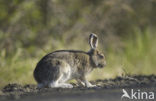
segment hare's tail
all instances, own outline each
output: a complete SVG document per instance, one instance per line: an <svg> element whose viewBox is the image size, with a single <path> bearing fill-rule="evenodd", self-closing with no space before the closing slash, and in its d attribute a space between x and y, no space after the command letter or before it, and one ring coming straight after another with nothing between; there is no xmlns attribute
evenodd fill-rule
<svg viewBox="0 0 156 101"><path fill-rule="evenodd" d="M37 66L34 71L34 77L37 82L39 85L39 86L46 85L49 83L58 79L60 75L60 67L49 65L51 64L42 64L44 65Z"/></svg>

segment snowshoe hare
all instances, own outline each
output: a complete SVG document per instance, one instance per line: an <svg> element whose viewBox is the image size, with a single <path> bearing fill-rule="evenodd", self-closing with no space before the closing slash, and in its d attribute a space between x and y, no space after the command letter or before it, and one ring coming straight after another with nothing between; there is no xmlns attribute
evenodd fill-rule
<svg viewBox="0 0 156 101"><path fill-rule="evenodd" d="M89 43L91 48L88 52L73 50L59 50L48 54L41 59L38 63L34 71L34 77L38 84L39 89L40 88L45 87L50 87L54 88L58 87L65 88L73 88L72 84L66 83L69 80L74 79L79 83L87 87L94 87L97 85L92 85L86 78L86 74L90 73L94 68L103 68L106 64L105 56L97 50L98 43L98 39L97 35L93 34L90 34L89 39Z"/></svg>

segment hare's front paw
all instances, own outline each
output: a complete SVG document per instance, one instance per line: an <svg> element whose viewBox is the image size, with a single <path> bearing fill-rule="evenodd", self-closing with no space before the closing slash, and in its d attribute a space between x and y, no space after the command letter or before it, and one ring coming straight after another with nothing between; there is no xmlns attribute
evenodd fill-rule
<svg viewBox="0 0 156 101"><path fill-rule="evenodd" d="M91 85L87 87L93 88L91 87L98 87L95 85Z"/></svg>
<svg viewBox="0 0 156 101"><path fill-rule="evenodd" d="M86 87L92 88L93 87L98 87L96 85L92 85L90 82L86 81L86 83L85 81Z"/></svg>
<svg viewBox="0 0 156 101"><path fill-rule="evenodd" d="M54 88L73 88L73 85L66 83L51 83L49 86L49 87Z"/></svg>
<svg viewBox="0 0 156 101"><path fill-rule="evenodd" d="M89 85L85 85L90 88L97 87L96 85L92 85L91 82Z"/></svg>

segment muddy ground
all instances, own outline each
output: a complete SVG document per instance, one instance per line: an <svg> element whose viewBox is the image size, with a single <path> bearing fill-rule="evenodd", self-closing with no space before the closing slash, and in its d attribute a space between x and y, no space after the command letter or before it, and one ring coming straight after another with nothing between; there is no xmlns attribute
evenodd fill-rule
<svg viewBox="0 0 156 101"><path fill-rule="evenodd" d="M79 86L73 83L74 87L75 88L70 89L54 88L56 89L52 88L37 89L36 86L37 85L28 85L10 84L6 85L0 92L0 101L14 101L12 100L19 101L55 101L59 100L68 101L80 101L78 100L85 101L109 101L121 101L121 97L123 93L122 90L123 88L130 92L131 89L135 89L133 90L136 91L139 89L141 91L145 91L149 92L150 91L155 92L155 97L156 95L156 75L143 76L141 75L134 75L132 76L121 77L117 77L114 79L109 79L101 80L91 81L92 84L96 84L98 86L94 88L88 88ZM124 100L127 101L133 101L130 99L125 98Z"/></svg>

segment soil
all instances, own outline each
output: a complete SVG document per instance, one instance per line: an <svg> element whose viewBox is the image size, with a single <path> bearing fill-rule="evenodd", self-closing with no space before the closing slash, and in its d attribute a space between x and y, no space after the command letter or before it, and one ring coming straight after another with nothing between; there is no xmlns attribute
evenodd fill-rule
<svg viewBox="0 0 156 101"><path fill-rule="evenodd" d="M51 100L55 101L59 100L68 101L73 101L71 100L77 101L81 100L82 101L95 101L93 100L100 101L121 101L122 89L126 89L128 90L133 89L135 90L140 89L140 91L151 91L156 92L156 75L150 75L146 76L140 75L135 75L131 76L121 77L117 77L114 79L109 79L101 80L91 81L92 84L96 84L98 86L93 88L88 88L80 86L79 86L76 84L72 83L74 86L74 88L70 89L72 88L45 88L39 89L35 86L37 85L28 85L10 84L6 85L0 92L0 101L36 101L51 101ZM127 98L126 101L129 101Z"/></svg>

